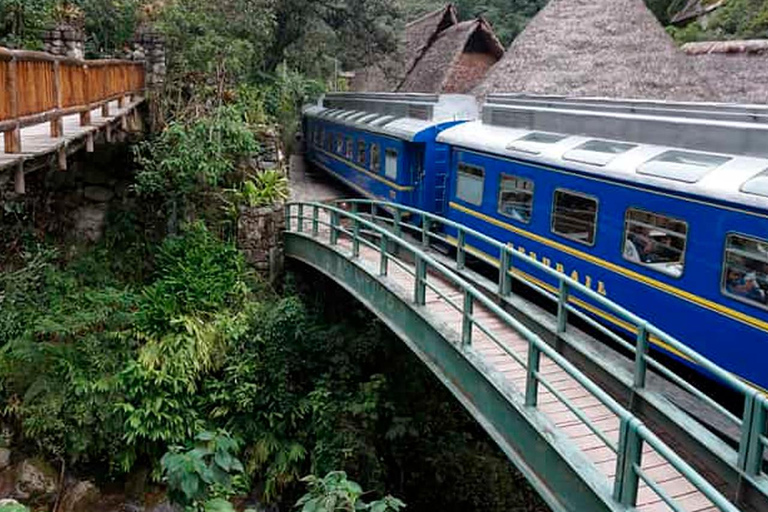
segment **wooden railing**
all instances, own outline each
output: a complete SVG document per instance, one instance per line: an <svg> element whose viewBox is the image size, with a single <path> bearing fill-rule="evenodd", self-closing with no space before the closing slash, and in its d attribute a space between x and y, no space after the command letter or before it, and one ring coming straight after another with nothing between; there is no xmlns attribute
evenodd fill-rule
<svg viewBox="0 0 768 512"><path fill-rule="evenodd" d="M57 57L43 52L16 51L0 48L0 132L5 134L5 153L21 153L20 128L50 121L50 136L56 138L63 136L62 117L79 112L82 127L91 123L90 113L93 109L101 107L103 116L109 116L109 103L117 99L119 107L124 107L125 97L138 95L144 90L145 74L144 64L140 62L117 60L99 60L87 61Z"/></svg>

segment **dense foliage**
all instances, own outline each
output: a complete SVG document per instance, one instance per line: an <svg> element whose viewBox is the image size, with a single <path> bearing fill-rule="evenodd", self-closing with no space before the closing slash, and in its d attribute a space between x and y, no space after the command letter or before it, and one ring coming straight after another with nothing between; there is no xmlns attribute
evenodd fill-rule
<svg viewBox="0 0 768 512"><path fill-rule="evenodd" d="M725 5L713 13L711 18L705 27L695 21L682 27L673 27L669 29L671 35L680 43L707 40L742 39L763 39L768 38L768 0L730 0Z"/></svg>

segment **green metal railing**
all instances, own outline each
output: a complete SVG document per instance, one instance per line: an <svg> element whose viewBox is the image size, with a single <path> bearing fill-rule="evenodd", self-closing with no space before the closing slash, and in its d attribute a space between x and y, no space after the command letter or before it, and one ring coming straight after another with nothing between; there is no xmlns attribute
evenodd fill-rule
<svg viewBox="0 0 768 512"><path fill-rule="evenodd" d="M631 353L635 360L633 381L635 390L645 389L647 372L649 368L688 392L721 414L740 430L736 469L745 475L761 480L761 488L768 492L768 474L763 471L763 455L768 446L764 441L768 438L766 423L767 398L764 394L660 329L576 280L497 240L454 221L413 208L393 203L360 199L342 200L354 212L361 211L360 215L378 222L391 224L395 233L400 234L405 230L421 240L423 246L427 246L431 239L456 247L456 269L465 268L466 254L472 250L467 244L467 239L475 239L491 246L499 252L498 294L504 298L511 293L517 263L524 263L544 273L558 284L556 294L530 282L526 284L557 303L557 333L566 333L569 315L577 317ZM653 338L707 372L728 388L741 396L744 404L741 417L736 415L676 373L648 350L650 342ZM637 331L635 343L631 343L587 314L572 303L574 293L603 309L632 326ZM404 221L406 216L416 216L422 219L419 227ZM445 236L444 227L456 230L457 234L454 241ZM362 212L361 207L369 208L370 212Z"/></svg>
<svg viewBox="0 0 768 512"><path fill-rule="evenodd" d="M412 300L417 308L425 306L428 289L461 314L461 347L466 348L473 344L473 327L480 331L524 370L526 375L522 405L546 415L539 407L542 386L577 417L616 455L615 480L611 489L606 476L604 483L612 499L624 506L636 505L639 484L642 480L675 511L682 510L681 505L642 469L641 460L644 443L651 447L720 510L734 512L739 510L638 419L550 346L486 295L451 269L430 256L424 248L435 235L431 223L439 222L459 229L457 263L463 263L466 235L486 239L502 249L506 247L482 235L450 221L399 205L366 201L348 201L352 206L353 212L322 203L289 203L286 209L286 230L321 240L327 227L327 244L342 252L339 239L346 238L351 242L346 258L357 259L363 246L375 251L378 258L378 274L383 277L389 275L392 264L413 278ZM581 408L557 389L557 385L549 380L541 367L542 355L547 358L584 388L617 418L619 433L618 441L612 441L605 431L591 421ZM526 356L517 353L495 335L475 314L476 307L484 308L517 332L527 344ZM413 227L402 222L404 212L425 216L430 222L422 222L420 246L401 237L404 229L410 231ZM570 289L582 291L579 284L561 274L553 274L561 283L560 301ZM439 286L446 283L458 291L462 301L455 300ZM652 325L641 321L645 335L658 332ZM520 255L507 250L505 260L511 265ZM509 292L508 278L500 278L500 291ZM371 213L358 213L358 206L364 204L373 207ZM596 294L596 298L620 312L624 310ZM377 214L385 208L392 213L391 219ZM393 220L389 229L378 223ZM560 313L565 316L569 310L565 305ZM637 318L625 311L627 318ZM413 263L405 261L408 255ZM429 276L439 276L436 281Z"/></svg>

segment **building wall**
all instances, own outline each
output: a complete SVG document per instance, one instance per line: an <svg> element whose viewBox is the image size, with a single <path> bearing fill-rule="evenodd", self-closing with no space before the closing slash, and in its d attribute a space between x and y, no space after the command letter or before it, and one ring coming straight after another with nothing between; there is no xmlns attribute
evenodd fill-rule
<svg viewBox="0 0 768 512"><path fill-rule="evenodd" d="M497 62L497 58L493 55L489 53L469 52L464 52L455 64L452 71L445 84L442 92L449 93L467 93L482 81L489 69Z"/></svg>

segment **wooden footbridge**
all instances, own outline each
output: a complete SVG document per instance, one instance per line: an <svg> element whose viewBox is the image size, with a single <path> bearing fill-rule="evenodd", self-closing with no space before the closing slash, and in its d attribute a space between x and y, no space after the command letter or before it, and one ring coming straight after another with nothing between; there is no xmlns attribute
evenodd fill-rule
<svg viewBox="0 0 768 512"><path fill-rule="evenodd" d="M67 155L83 147L90 152L94 151L95 139L102 135L107 142L111 142L114 128L128 129L135 120L136 109L143 101L145 71L143 62L115 60L80 60L58 57L43 52L13 51L0 48L0 131L3 151L0 155L0 172L14 172L16 193L25 193L24 174L52 162L61 170L67 169Z"/></svg>
<svg viewBox="0 0 768 512"><path fill-rule="evenodd" d="M480 233L440 217L395 204L359 200L340 205L305 202L290 203L287 208L285 250L287 258L304 263L334 280L385 322L435 374L492 437L553 510L586 512L626 510L691 512L768 510L768 479L764 470L764 454L768 440L766 433L766 397L653 326L576 281ZM648 352L649 340L661 342L707 371L740 397L736 407L726 409L680 377L654 352ZM551 315L514 296L520 264L535 266L558 281L559 289L538 291L553 304ZM688 394L697 411L707 410L736 433L732 441L713 433L696 417L668 400L659 384L673 385ZM636 330L636 343L630 343L581 313L574 305L583 300L595 301ZM497 281L490 280L467 267L471 246L480 240L496 248ZM571 323L576 318L601 331L632 356L625 364L605 357L607 349L590 345L588 337ZM420 226L402 221L407 218L420 220Z"/></svg>

